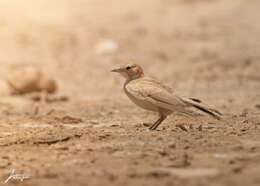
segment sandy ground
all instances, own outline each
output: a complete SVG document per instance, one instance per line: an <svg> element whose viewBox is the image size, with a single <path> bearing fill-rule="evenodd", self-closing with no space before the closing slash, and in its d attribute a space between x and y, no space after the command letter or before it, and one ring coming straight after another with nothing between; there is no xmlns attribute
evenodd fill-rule
<svg viewBox="0 0 260 186"><path fill-rule="evenodd" d="M24 2L16 0L1 0L0 5L0 88L0 182L4 182L10 174L10 170L15 169L17 173L29 174L31 178L22 182L11 180L8 185L44 186L71 185L131 185L230 186L247 186L260 185L260 61L260 43L259 0L111 0L61 0L57 1L43 0L28 0ZM142 65L146 73L174 87L175 92L180 95L196 97L221 110L224 114L223 121L217 121L201 114L191 119L180 115L172 115L159 127L158 131L149 132L143 123L151 123L158 117L153 113L147 112L136 107L127 99L122 90L123 80L118 76L109 72L113 67L132 62ZM49 75L55 78L59 85L58 95L68 95L69 101L47 103L40 106L39 114L35 114L36 103L24 96L10 96L6 81L11 66L25 64L37 66ZM113 50L101 50L99 45L111 39L117 47Z"/></svg>

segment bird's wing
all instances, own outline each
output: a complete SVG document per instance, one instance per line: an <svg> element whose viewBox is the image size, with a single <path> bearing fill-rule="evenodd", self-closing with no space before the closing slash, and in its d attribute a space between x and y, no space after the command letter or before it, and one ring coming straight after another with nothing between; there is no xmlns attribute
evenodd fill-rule
<svg viewBox="0 0 260 186"><path fill-rule="evenodd" d="M173 91L171 87L167 85L163 84L155 79L147 77L145 77L144 76L143 81L147 82L152 83L161 88L166 90L167 92L172 93L173 93Z"/></svg>
<svg viewBox="0 0 260 186"><path fill-rule="evenodd" d="M170 90L160 83L151 79L139 79L131 82L127 85L126 86L126 90L133 96L138 99L147 101L152 103L159 107L174 111L184 107L185 103L175 95L172 94Z"/></svg>

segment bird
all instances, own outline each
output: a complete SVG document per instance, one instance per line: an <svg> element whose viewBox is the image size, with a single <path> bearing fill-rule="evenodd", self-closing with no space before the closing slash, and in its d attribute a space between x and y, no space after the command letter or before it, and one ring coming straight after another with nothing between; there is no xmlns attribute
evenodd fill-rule
<svg viewBox="0 0 260 186"><path fill-rule="evenodd" d="M181 113L187 115L191 115L192 111L188 108L193 108L209 115L220 121L222 113L215 109L203 104L201 100L193 98L180 97L173 92L172 88L168 86L153 78L146 76L141 66L137 64L129 64L123 66L119 68L113 69L112 71L120 74L125 78L125 82L123 86L124 91L130 100L138 106L146 110L147 110L159 113L159 118L148 128L151 130L156 130L161 123L170 115L173 113Z"/></svg>

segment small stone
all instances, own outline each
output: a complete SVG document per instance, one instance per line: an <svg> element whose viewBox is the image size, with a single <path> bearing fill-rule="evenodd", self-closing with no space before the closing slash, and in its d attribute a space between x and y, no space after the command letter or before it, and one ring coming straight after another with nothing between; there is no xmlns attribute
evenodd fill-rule
<svg viewBox="0 0 260 186"><path fill-rule="evenodd" d="M57 85L54 79L50 78L39 69L35 67L31 66L15 66L10 70L9 75L7 79L8 84L10 87L12 95L13 94L24 94L36 92L41 92L54 93L57 91Z"/></svg>
<svg viewBox="0 0 260 186"><path fill-rule="evenodd" d="M115 53L119 50L119 46L117 42L111 39L107 39L105 40L104 40L97 44L95 48L95 52L100 55L110 54L114 54Z"/></svg>

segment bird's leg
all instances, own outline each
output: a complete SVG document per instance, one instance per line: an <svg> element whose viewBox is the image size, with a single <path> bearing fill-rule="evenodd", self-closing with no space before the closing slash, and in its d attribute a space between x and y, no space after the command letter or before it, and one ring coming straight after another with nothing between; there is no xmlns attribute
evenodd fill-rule
<svg viewBox="0 0 260 186"><path fill-rule="evenodd" d="M168 117L164 115L161 115L159 119L148 129L152 130L156 130L159 125Z"/></svg>
<svg viewBox="0 0 260 186"><path fill-rule="evenodd" d="M157 121L156 119L156 122L152 124L149 128L151 131L153 127L153 126L159 122L160 122L161 118L160 116Z"/></svg>

